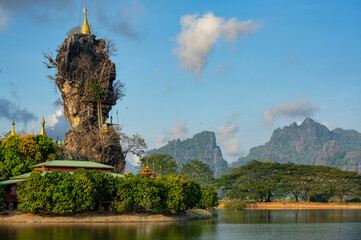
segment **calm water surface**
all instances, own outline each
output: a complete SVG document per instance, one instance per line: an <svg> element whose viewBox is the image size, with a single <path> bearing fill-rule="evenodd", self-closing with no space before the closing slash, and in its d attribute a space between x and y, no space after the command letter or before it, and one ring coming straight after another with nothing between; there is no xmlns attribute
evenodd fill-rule
<svg viewBox="0 0 361 240"><path fill-rule="evenodd" d="M222 240L249 239L339 239L341 240L350 239L361 240L361 210L247 210L237 211L235 210L215 210L215 216L213 219L180 223L133 223L123 224L115 223L93 224L0 224L0 239L23 240L39 240L43 239L50 240L100 240L104 239L143 240L161 240L170 239L179 240L208 240L218 239Z"/></svg>

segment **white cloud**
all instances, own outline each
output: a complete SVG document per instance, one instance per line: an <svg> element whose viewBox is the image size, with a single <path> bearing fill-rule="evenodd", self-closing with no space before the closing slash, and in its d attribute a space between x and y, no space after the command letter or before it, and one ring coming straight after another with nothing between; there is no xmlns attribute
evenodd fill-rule
<svg viewBox="0 0 361 240"><path fill-rule="evenodd" d="M326 121L322 121L321 124L325 126L330 130L332 130L336 127L332 126L334 125Z"/></svg>
<svg viewBox="0 0 361 240"><path fill-rule="evenodd" d="M233 123L234 124L226 125L220 125L216 130L217 134L222 138L224 138L232 136L239 130L239 126L237 124Z"/></svg>
<svg viewBox="0 0 361 240"><path fill-rule="evenodd" d="M139 166L140 164L140 157L134 154L130 153L127 156L127 161L131 164L135 166Z"/></svg>
<svg viewBox="0 0 361 240"><path fill-rule="evenodd" d="M272 107L263 111L262 119L266 125L271 126L273 123L275 119L289 117L287 118L298 117L306 117L313 116L315 112L319 111L319 108L313 105L307 98L302 95L301 94L296 102L292 102L288 101L280 104L278 105L272 105Z"/></svg>
<svg viewBox="0 0 361 240"><path fill-rule="evenodd" d="M240 115L238 112L234 112L232 115L228 116L227 122L225 125L221 125L217 127L216 131L217 139L218 142L221 147L224 154L231 158L235 157L239 158L242 153L242 150L241 145L239 141L236 136L236 135L239 131L239 124L235 123L236 118Z"/></svg>
<svg viewBox="0 0 361 240"><path fill-rule="evenodd" d="M49 137L54 139L59 138L64 140L65 138L65 133L70 130L71 130L71 127L63 114L63 109L59 109L53 114L49 115L46 119L46 132L48 136Z"/></svg>
<svg viewBox="0 0 361 240"><path fill-rule="evenodd" d="M169 130L168 130L164 136L161 136L154 139L154 143L156 148L159 148L165 145L170 141L176 139L184 140L187 137L188 131L187 125L185 121L181 123L175 123L173 127Z"/></svg>
<svg viewBox="0 0 361 240"><path fill-rule="evenodd" d="M222 37L228 40L235 40L252 34L260 28L260 24L256 24L252 20L240 21L235 18L232 18L227 21L221 17L217 17L212 13L205 13L202 18L197 15L186 15L182 16L180 21L181 23L182 29L181 33L177 36L178 47L172 51L178 56L182 67L186 68L194 72L198 78L200 76L202 71L207 64L208 58L212 51L213 45Z"/></svg>
<svg viewBox="0 0 361 240"><path fill-rule="evenodd" d="M47 126L52 127L53 127L57 124L59 120L58 118L63 115L64 110L62 108L57 110L56 111L54 114L50 115L46 118L46 122Z"/></svg>
<svg viewBox="0 0 361 240"><path fill-rule="evenodd" d="M222 142L222 148L224 152L228 155L231 155L239 158L242 153L241 145L239 141L235 136L234 138L230 138L223 141Z"/></svg>

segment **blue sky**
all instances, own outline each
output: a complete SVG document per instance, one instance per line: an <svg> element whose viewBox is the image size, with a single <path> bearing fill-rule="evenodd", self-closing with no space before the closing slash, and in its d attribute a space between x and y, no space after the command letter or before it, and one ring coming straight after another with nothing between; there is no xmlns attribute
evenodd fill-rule
<svg viewBox="0 0 361 240"><path fill-rule="evenodd" d="M250 147L262 144L268 141L274 129L310 117L332 129L338 127L361 131L361 3L357 1L135 1L107 1L101 5L100 1L90 0L86 2L89 23L98 31L100 37L108 37L115 41L119 54L112 59L117 65L117 79L126 84L126 97L113 108L112 115L117 123L116 110L119 114L119 122L127 134L139 133L145 138L149 148L163 145L169 140L177 138L184 139L204 130L215 131L225 158L230 162L248 153ZM54 51L64 40L69 29L82 23L85 0L39 0L35 1L17 0L0 0L0 133L11 129L12 115L15 114L16 128L37 133L40 129L40 122L42 115L48 122L48 135L55 136L64 134L68 127L60 111L51 104L60 96L46 76L55 73L44 67L43 51Z"/></svg>

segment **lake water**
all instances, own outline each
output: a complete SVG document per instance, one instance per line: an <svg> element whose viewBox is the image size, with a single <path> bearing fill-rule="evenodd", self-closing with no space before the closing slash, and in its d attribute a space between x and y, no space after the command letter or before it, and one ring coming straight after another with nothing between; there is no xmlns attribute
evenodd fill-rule
<svg viewBox="0 0 361 240"><path fill-rule="evenodd" d="M348 239L361 240L361 210L243 210L239 211L216 209L214 219L177 223L133 223L71 224L0 224L0 240L26 240L95 240L112 239L133 240L164 240L168 239L175 240L210 240L263 239L335 239L346 240Z"/></svg>

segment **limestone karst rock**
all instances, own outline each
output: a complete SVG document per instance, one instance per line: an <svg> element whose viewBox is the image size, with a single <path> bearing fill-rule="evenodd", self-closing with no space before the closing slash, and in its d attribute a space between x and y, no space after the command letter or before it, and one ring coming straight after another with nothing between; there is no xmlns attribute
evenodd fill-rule
<svg viewBox="0 0 361 240"><path fill-rule="evenodd" d="M107 133L103 133L99 127L98 116L104 122L105 118L109 117L109 113L112 107L120 96L119 88L115 87L116 70L115 65L109 58L109 53L106 40L98 39L93 35L88 35L76 34L66 38L59 48L54 64L58 70L55 81L60 91L63 100L64 114L67 120L73 129L67 132L64 144L65 152L77 155L81 159L99 162L111 165L115 167L117 172L123 173L125 165L125 161L119 141L119 137L111 131ZM101 105L101 111L98 110L98 104L94 97L90 84L98 84L103 91Z"/></svg>

